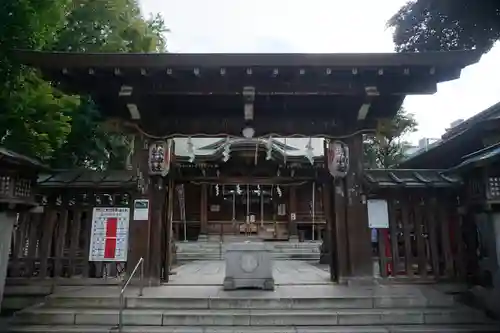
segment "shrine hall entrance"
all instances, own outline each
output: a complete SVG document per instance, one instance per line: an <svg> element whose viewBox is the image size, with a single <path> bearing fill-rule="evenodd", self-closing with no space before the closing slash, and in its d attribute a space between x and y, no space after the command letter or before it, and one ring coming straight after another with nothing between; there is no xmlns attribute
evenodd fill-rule
<svg viewBox="0 0 500 333"><path fill-rule="evenodd" d="M279 222L286 223L286 211L283 203L278 202L282 200L282 193L278 185L245 184L247 185L223 186L216 185L216 187L222 187L222 193L219 192L213 193L209 196L210 206L210 212L218 209L223 206L222 210L226 211L231 210L231 221L236 227L235 233L242 235L258 235L264 238L277 238ZM221 198L217 198L219 193L221 194ZM278 216L282 218L278 223Z"/></svg>
<svg viewBox="0 0 500 333"><path fill-rule="evenodd" d="M191 183L179 184L175 193L173 219L174 240L178 242L193 242L205 240L207 236L212 240L225 241L232 239L242 239L249 238L267 241L319 241L324 240L327 223L325 213L324 185L312 178L307 181L294 181L277 183L257 181L246 178L246 184L232 183L209 183L195 184Z"/></svg>

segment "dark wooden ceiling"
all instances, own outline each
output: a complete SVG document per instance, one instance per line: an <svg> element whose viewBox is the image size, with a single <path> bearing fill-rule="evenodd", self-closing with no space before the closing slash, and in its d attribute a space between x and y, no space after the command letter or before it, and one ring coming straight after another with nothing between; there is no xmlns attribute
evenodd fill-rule
<svg viewBox="0 0 500 333"><path fill-rule="evenodd" d="M246 125L252 125L258 137L272 133L284 136L295 134L333 136L345 136L357 130L374 129L378 118L392 118L408 94L431 94L435 92L437 83L458 78L463 67L478 61L479 52L441 52L414 54L165 54L95 54L51 53L18 51L19 59L24 63L41 69L42 73L65 91L91 95L98 104L105 117L114 117L133 122L145 132L159 137L174 134L239 135ZM254 116L250 123L244 119L244 99L243 91L245 87L254 87L255 97L253 102ZM366 116L360 117L358 113L363 104L371 105ZM132 119L131 105L138 110L141 119Z"/></svg>

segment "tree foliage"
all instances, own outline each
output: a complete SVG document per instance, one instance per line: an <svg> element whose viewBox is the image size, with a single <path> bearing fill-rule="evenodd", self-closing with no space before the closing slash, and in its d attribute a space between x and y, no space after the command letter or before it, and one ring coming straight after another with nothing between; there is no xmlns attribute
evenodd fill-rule
<svg viewBox="0 0 500 333"><path fill-rule="evenodd" d="M142 16L137 0L105 0L99 1L73 0L67 11L66 20L57 33L56 42L52 45L51 50L77 52L165 52L165 40L163 34L166 30L163 19L158 15L146 19Z"/></svg>
<svg viewBox="0 0 500 333"><path fill-rule="evenodd" d="M388 26L395 28L393 37L397 51L402 52L479 49L487 52L500 37L500 0L480 0L475 1L465 0L412 0L402 7L388 22Z"/></svg>
<svg viewBox="0 0 500 333"><path fill-rule="evenodd" d="M1 1L0 6L0 69L0 144L17 151L42 158L47 158L61 145L64 138L70 131L68 124L68 112L78 106L78 100L72 97L64 95L54 89L50 85L39 78L33 70L23 67L12 54L12 50L19 49L41 49L50 41L64 16L64 9L68 2L61 0L20 0L18 1Z"/></svg>
<svg viewBox="0 0 500 333"><path fill-rule="evenodd" d="M63 20L65 9L68 3L68 0L17 0L15 1L0 1L0 8L0 83L4 89L7 88L15 89L9 85L15 85L22 66L16 62L16 58L12 55L12 51L16 49L40 49L50 42Z"/></svg>
<svg viewBox="0 0 500 333"><path fill-rule="evenodd" d="M365 166L369 168L388 168L393 166L402 160L405 155L406 148L410 145L403 137L408 134L416 131L417 123L413 114L409 114L401 107L394 118L379 128L377 135L373 136L365 137L364 144L364 152Z"/></svg>
<svg viewBox="0 0 500 333"><path fill-rule="evenodd" d="M67 96L40 78L37 72L18 63L11 51L17 49L27 49L75 52L158 52L165 51L165 26L162 18L158 15L145 19L142 15L136 0L102 0L98 1L78 0L20 0L18 1L4 1L0 6L0 18L4 24L0 25L0 35L2 47L0 51L0 83L3 87L0 91L0 144L26 155L37 157L57 168L65 168L77 166L96 168L121 167L126 154L127 140L123 135L109 134L101 128L101 116L96 106L88 96Z"/></svg>

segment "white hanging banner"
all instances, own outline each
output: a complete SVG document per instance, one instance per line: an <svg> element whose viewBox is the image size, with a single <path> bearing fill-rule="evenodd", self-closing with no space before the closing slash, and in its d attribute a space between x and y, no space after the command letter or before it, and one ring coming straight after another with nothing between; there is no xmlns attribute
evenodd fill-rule
<svg viewBox="0 0 500 333"><path fill-rule="evenodd" d="M122 262L127 262L128 243L130 208L100 207L95 207L93 210L91 235L89 257L89 261Z"/></svg>
<svg viewBox="0 0 500 333"><path fill-rule="evenodd" d="M385 229L389 228L389 224L388 207L387 201L382 199L367 199L368 220L369 228L374 229Z"/></svg>

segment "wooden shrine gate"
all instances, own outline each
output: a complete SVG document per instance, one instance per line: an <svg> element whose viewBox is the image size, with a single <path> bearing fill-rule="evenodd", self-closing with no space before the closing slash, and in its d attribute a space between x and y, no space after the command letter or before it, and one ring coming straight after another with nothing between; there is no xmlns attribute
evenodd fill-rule
<svg viewBox="0 0 500 333"><path fill-rule="evenodd" d="M19 214L13 234L8 274L8 283L18 283L22 280L38 283L45 278L55 278L62 284L65 278L72 278L72 284L96 283L95 279L110 278L108 282L118 282L110 277L120 277L127 269L126 262L117 262L110 264L89 261L89 252L91 237L93 207L104 207L127 208L132 212L132 203L137 194L137 177L130 172L124 171L101 172L85 171L69 171L39 176L39 207L33 211ZM129 233L134 233L137 227L130 218ZM128 256L129 261L139 259Z"/></svg>
<svg viewBox="0 0 500 333"><path fill-rule="evenodd" d="M171 253L171 229L175 171L175 154L170 153L172 137L260 138L271 137L319 137L342 141L347 146L331 150L327 164L331 175L323 181L330 194L326 225L331 241L331 261L332 281L350 277L372 277L372 261L365 205L361 199L362 157L362 134L383 128L401 106L406 95L434 93L438 83L459 77L462 68L478 61L480 54L474 51L407 54L145 54L90 54L19 51L16 55L23 64L37 68L52 82L58 82L61 90L90 96L97 104L110 128L135 136L133 169L146 179L140 198L150 200L149 222L138 221L130 247L129 263L145 256L147 263L146 275L155 285L166 279ZM53 271L61 275L65 241L61 239L55 241L55 250L49 253L49 241L43 244L47 261L51 253L57 253ZM229 144L221 152L224 163L230 159ZM194 163L194 147L186 142L185 147ZM280 173L287 162L274 172ZM346 164L350 167L338 173Z"/></svg>
<svg viewBox="0 0 500 333"><path fill-rule="evenodd" d="M459 199L461 179L438 170L367 170L364 176L368 199L382 199L387 201L389 220L389 229L377 229L378 248L374 249L379 258L381 277L402 278L418 281L458 279L464 280L467 274L473 272L467 272L465 266L464 244L462 230L462 218L459 214Z"/></svg>

